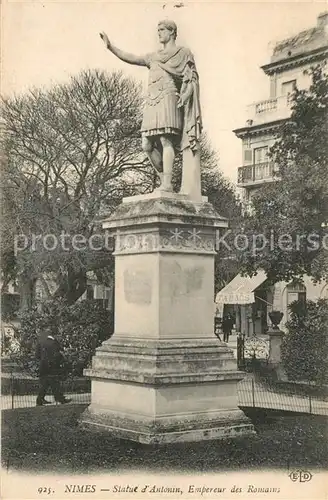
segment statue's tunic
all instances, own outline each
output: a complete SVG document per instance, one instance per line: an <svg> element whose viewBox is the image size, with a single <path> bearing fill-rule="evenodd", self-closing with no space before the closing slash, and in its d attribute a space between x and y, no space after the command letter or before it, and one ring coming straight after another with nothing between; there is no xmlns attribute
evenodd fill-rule
<svg viewBox="0 0 328 500"><path fill-rule="evenodd" d="M176 143L183 149L189 146L194 149L199 138L202 126L199 99L199 90L198 77L195 66L194 59L190 50L182 47L175 47L174 51L163 50L144 56L149 72L148 90L143 111L142 134L147 137L157 136L165 134L170 134L176 137ZM180 95L189 84L194 88L184 108L178 108L177 104Z"/></svg>

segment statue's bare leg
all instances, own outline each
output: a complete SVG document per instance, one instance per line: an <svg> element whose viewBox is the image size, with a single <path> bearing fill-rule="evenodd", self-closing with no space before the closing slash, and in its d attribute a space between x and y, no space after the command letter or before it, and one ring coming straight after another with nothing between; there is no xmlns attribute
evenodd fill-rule
<svg viewBox="0 0 328 500"><path fill-rule="evenodd" d="M151 164L158 172L162 172L163 171L163 167L162 156L158 149L154 147L153 143L147 138L149 137L143 137L142 140L142 149L147 155Z"/></svg>
<svg viewBox="0 0 328 500"><path fill-rule="evenodd" d="M163 178L162 189L166 191L173 192L172 181L172 174L175 156L175 152L172 140L167 136L161 136L160 139L162 145L163 151L162 155L163 161Z"/></svg>
<svg viewBox="0 0 328 500"><path fill-rule="evenodd" d="M142 140L142 148L143 150L147 155L153 167L160 178L161 184L163 181L163 166L162 157L160 152L147 137L143 137Z"/></svg>

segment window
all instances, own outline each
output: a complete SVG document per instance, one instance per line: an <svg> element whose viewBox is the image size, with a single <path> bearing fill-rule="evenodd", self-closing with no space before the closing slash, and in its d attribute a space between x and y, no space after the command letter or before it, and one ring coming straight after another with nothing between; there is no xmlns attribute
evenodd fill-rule
<svg viewBox="0 0 328 500"><path fill-rule="evenodd" d="M244 152L244 164L251 163L252 163L253 157L253 153L252 149L245 149Z"/></svg>
<svg viewBox="0 0 328 500"><path fill-rule="evenodd" d="M293 284L294 283L287 285L287 311L288 321L290 318L290 312L288 308L288 307L292 302L297 301L306 301L306 288L303 284L299 283Z"/></svg>
<svg viewBox="0 0 328 500"><path fill-rule="evenodd" d="M296 89L296 80L293 80L289 81L282 83L282 95L287 97L287 101L289 101L291 95Z"/></svg>
<svg viewBox="0 0 328 500"><path fill-rule="evenodd" d="M254 149L254 164L264 163L268 161L268 154L269 150L268 146L263 147Z"/></svg>
<svg viewBox="0 0 328 500"><path fill-rule="evenodd" d="M288 305L294 300L302 300L306 298L306 289L304 285L300 283L294 283L287 285L287 291L288 295L292 300L288 300ZM297 298L292 298L295 297Z"/></svg>

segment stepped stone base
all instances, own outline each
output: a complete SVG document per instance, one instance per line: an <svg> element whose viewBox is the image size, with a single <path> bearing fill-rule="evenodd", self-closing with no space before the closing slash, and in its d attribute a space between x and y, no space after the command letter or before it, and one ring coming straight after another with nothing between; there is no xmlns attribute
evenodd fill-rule
<svg viewBox="0 0 328 500"><path fill-rule="evenodd" d="M80 422L83 427L112 432L114 436L147 444L161 444L182 441L196 441L234 437L247 434L254 434L254 428L250 421L238 407L237 394L237 383L243 376L236 368L236 362L229 348L215 338L211 339L175 341L148 341L118 337L108 340L97 350L91 369L84 372L92 379L92 403L82 415Z"/></svg>

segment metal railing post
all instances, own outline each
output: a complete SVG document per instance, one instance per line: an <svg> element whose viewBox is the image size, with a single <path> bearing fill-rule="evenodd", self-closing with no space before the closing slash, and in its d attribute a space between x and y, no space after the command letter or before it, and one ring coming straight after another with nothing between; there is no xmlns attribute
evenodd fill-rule
<svg viewBox="0 0 328 500"><path fill-rule="evenodd" d="M11 387L11 409L14 409L14 394L15 390L14 383L14 378L12 370L11 373L11 385L10 383Z"/></svg>
<svg viewBox="0 0 328 500"><path fill-rule="evenodd" d="M251 381L252 383L252 395L253 409L255 406L255 386L253 377Z"/></svg>

